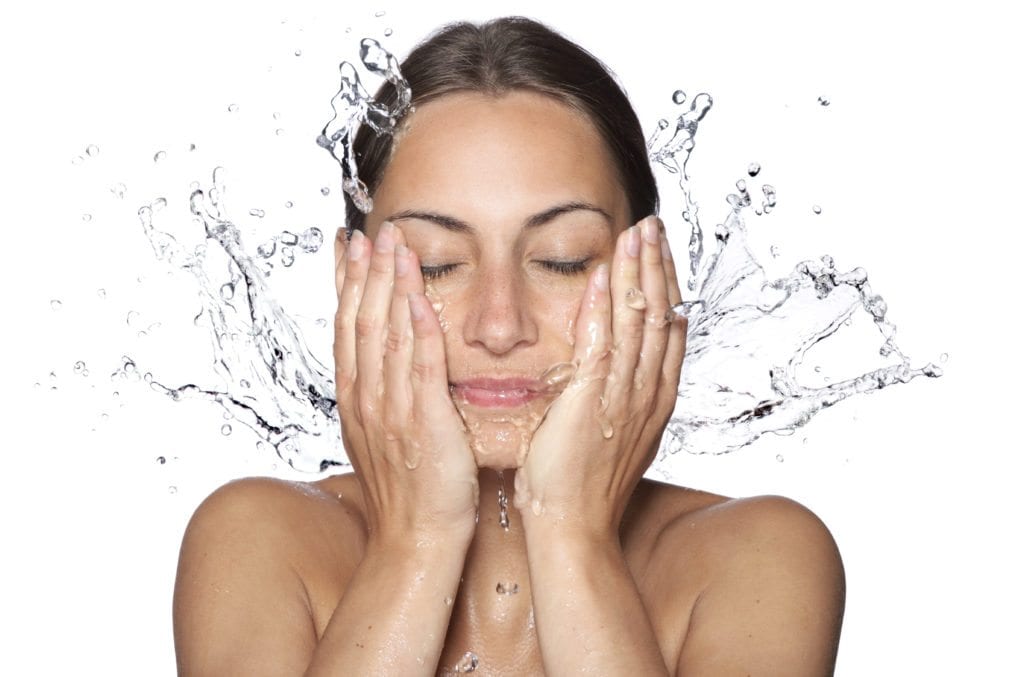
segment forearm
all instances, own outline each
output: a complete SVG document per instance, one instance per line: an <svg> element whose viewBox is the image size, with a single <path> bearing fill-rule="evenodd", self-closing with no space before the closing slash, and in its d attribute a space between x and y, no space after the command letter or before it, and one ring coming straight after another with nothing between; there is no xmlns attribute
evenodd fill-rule
<svg viewBox="0 0 1015 677"><path fill-rule="evenodd" d="M563 529L553 519L541 516L527 519L525 529L535 622L546 675L596 674L601 675L664 675L666 670L651 624L617 539L598 539Z"/></svg>
<svg viewBox="0 0 1015 677"><path fill-rule="evenodd" d="M366 554L351 579L314 653L307 675L435 675L449 624L453 600L457 592L468 544L466 542L450 544L368 546Z"/></svg>

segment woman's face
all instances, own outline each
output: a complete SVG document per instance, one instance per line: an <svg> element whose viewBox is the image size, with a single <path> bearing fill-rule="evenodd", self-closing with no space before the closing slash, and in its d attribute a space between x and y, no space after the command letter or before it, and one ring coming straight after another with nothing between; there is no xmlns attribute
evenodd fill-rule
<svg viewBox="0 0 1015 677"><path fill-rule="evenodd" d="M578 113L549 97L529 92L513 92L497 98L474 93L453 93L417 107L401 133L381 184L374 190L374 209L366 218L366 234L373 239L382 221L391 220L403 230L407 245L418 254L428 294L445 327L449 388L467 426L478 466L501 469L520 466L527 452L529 439L556 393L543 389L539 378L549 367L573 360L574 323L588 277L598 264L610 261L616 237L631 221L629 206L608 152L594 125Z"/></svg>

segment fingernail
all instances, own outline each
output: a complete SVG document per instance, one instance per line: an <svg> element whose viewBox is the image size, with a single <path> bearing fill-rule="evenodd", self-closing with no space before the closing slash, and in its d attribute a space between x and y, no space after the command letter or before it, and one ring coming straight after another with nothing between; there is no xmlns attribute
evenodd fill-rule
<svg viewBox="0 0 1015 677"><path fill-rule="evenodd" d="M597 290L602 291L606 291L608 288L608 265L604 263L598 265L595 271L593 281Z"/></svg>
<svg viewBox="0 0 1015 677"><path fill-rule="evenodd" d="M663 238L661 242L661 254L664 259L668 260L672 260L672 254L669 247L667 239Z"/></svg>
<svg viewBox="0 0 1015 677"><path fill-rule="evenodd" d="M394 249L394 242L393 231L394 227L392 223L386 221L381 224L379 233L376 240L375 249L379 254L388 254Z"/></svg>
<svg viewBox="0 0 1015 677"><path fill-rule="evenodd" d="M360 259L363 253L364 247L363 239L364 237L361 231L355 230L352 235L349 245L348 254L349 260L356 261Z"/></svg>
<svg viewBox="0 0 1015 677"><path fill-rule="evenodd" d="M409 256L409 249L404 245L398 244L395 249L395 265L396 275L400 277L404 276L410 271Z"/></svg>
<svg viewBox="0 0 1015 677"><path fill-rule="evenodd" d="M627 236L627 240L625 248L627 254L632 257L637 257L639 254L641 241L640 230L637 226L633 226L628 229Z"/></svg>
<svg viewBox="0 0 1015 677"><path fill-rule="evenodd" d="M659 227L658 220L654 217L650 217L645 220L645 227L644 236L646 241L651 244L659 244Z"/></svg>
<svg viewBox="0 0 1015 677"><path fill-rule="evenodd" d="M417 292L408 292L408 300L410 312L412 319L416 321L422 320L425 314L425 309L424 305L427 301Z"/></svg>

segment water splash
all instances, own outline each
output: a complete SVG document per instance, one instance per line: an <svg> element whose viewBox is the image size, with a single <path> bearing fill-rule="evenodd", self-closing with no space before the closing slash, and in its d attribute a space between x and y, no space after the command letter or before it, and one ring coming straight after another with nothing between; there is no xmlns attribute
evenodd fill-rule
<svg viewBox="0 0 1015 677"><path fill-rule="evenodd" d="M352 199L357 208L364 213L370 213L373 205L366 185L359 179L357 165L353 148L353 140L360 125L366 122L377 134L392 134L399 118L408 111L411 103L411 89L401 73L396 59L375 40L365 39L360 42L360 59L368 71L382 76L395 87L397 95L395 107L390 108L374 99L362 85L357 71L353 65L344 61L339 65L340 86L331 103L335 115L326 125L317 140L318 144L329 151L341 165L343 178L343 189Z"/></svg>
<svg viewBox="0 0 1015 677"><path fill-rule="evenodd" d="M766 219L776 205L776 189L764 183L756 200L746 179L727 198L728 215L715 229L713 251L705 259L705 241L686 171L699 125L714 102L709 94L699 94L670 121L663 119L649 141L650 157L676 176L684 198L683 220L689 225L690 285L700 296L672 307L668 316L688 319L688 341L677 407L667 427L655 467L665 476L669 457L678 452L722 454L741 447L769 432L789 432L807 423L817 412L855 394L942 373L934 363L916 369L895 343L895 327L886 320L887 303L872 290L863 269L839 270L831 258L800 262L787 277L770 279L747 244L747 219L759 209ZM216 402L231 414L234 422L250 427L292 467L311 472L348 462L342 448L330 369L311 354L295 320L275 301L267 284L274 255L291 265L296 252L319 252L325 238L320 228L285 230L247 252L239 227L226 214L224 169L216 168L209 189L194 185L189 207L206 241L188 250L163 225L158 200L139 209L140 222L158 260L193 277L202 309L194 320L207 328L212 346L214 368L223 383L217 389L192 383L172 386L148 375L148 386L176 400L195 398ZM380 133L391 133L397 118L410 106L409 92L392 57L374 41L364 40L360 55L370 71L383 74L400 89L398 104L389 111L367 96L352 65L341 64L342 86L331 102L336 113L318 140L342 165L345 189L369 209L369 197L357 174L350 144L357 124L364 121ZM886 366L817 388L801 384L797 374L809 350L857 317L869 317L882 334L881 356L892 362ZM541 378L548 390L562 391L574 376L575 363L552 365ZM214 246L226 254L229 281L213 284L219 274L207 253ZM122 373L138 379L136 365L127 357ZM610 421L598 421L605 437L613 434ZM753 162L746 172L753 181L761 167ZM263 210L250 210L252 219L261 219ZM641 305L635 293L629 302Z"/></svg>

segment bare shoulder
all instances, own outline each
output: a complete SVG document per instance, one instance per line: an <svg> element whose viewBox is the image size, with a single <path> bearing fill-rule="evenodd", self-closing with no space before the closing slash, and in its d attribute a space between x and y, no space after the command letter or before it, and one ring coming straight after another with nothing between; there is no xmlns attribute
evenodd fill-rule
<svg viewBox="0 0 1015 677"><path fill-rule="evenodd" d="M650 567L658 584L677 578L675 572L691 572L680 599L685 607L693 592L693 600L679 628L678 674L828 675L833 671L844 605L845 579L840 553L829 530L813 512L791 499L775 496L734 499L708 494L701 496L682 488L656 488L654 499L660 507L662 525L652 552Z"/></svg>
<svg viewBox="0 0 1015 677"><path fill-rule="evenodd" d="M318 569L331 566L335 572L354 570L357 560L358 511L345 505L334 478L315 483L293 482L264 478L249 478L229 483L215 491L198 507L187 528L181 547L174 601L174 628L180 674L224 674L242 667L245 675L303 670L319 636L309 584Z"/></svg>

